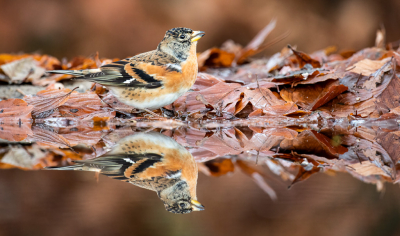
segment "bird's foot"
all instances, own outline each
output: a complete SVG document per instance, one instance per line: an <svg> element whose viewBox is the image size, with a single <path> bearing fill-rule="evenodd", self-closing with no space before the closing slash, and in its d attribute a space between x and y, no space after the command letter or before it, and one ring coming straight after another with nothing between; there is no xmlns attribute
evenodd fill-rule
<svg viewBox="0 0 400 236"><path fill-rule="evenodd" d="M160 108L162 113L164 117L172 118L176 116L173 110L171 110L161 107L163 108Z"/></svg>

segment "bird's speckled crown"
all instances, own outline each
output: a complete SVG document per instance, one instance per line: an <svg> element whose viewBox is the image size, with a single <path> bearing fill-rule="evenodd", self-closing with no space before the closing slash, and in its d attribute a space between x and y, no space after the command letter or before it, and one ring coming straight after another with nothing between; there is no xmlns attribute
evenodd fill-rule
<svg viewBox="0 0 400 236"><path fill-rule="evenodd" d="M181 34L189 33L189 34L193 33L193 30L188 28L180 27L176 28L173 28L167 31L166 34L168 36L177 36Z"/></svg>

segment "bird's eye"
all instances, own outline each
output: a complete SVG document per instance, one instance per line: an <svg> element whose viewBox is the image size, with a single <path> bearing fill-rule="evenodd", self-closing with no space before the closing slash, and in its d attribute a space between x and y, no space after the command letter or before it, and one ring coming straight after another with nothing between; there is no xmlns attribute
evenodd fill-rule
<svg viewBox="0 0 400 236"><path fill-rule="evenodd" d="M184 208L185 207L185 203L181 203L179 204L180 208Z"/></svg>
<svg viewBox="0 0 400 236"><path fill-rule="evenodd" d="M185 39L185 35L180 35L180 39Z"/></svg>

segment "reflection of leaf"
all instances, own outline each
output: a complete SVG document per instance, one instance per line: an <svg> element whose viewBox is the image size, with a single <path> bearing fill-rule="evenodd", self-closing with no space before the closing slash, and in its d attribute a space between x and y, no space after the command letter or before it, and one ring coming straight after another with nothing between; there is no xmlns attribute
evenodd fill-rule
<svg viewBox="0 0 400 236"><path fill-rule="evenodd" d="M31 113L33 106L29 105L24 101L20 99L9 99L7 100L0 101L0 138L5 139L9 141L21 141L25 139L32 133L30 128L31 124L30 117L31 119Z"/></svg>
<svg viewBox="0 0 400 236"><path fill-rule="evenodd" d="M378 175L390 177L387 173L377 166L376 164L369 161L364 161L361 163L356 163L349 165L350 168L357 173L363 176Z"/></svg>
<svg viewBox="0 0 400 236"><path fill-rule="evenodd" d="M216 176L216 177L225 175L226 174L234 171L234 166L231 160L232 159L226 159L220 158L222 159L215 159L204 163L208 168L212 176Z"/></svg>
<svg viewBox="0 0 400 236"><path fill-rule="evenodd" d="M17 146L11 147L9 151L5 154L3 158L1 158L1 163L5 163L22 168L27 169L33 169L33 168L40 160L46 156L46 153L40 149L39 145L35 144L30 147Z"/></svg>
<svg viewBox="0 0 400 236"><path fill-rule="evenodd" d="M290 188L295 184L299 182L303 181L307 179L312 175L316 173L320 172L320 168L316 167L314 167L310 170L309 171L305 170L306 169L301 166L300 165L299 170L295 178L291 184L290 184L289 188Z"/></svg>
<svg viewBox="0 0 400 236"><path fill-rule="evenodd" d="M30 137L32 140L43 145L54 147L67 148L71 148L69 141L62 136L52 131L51 128L45 129L45 127L42 128L37 126L33 126L32 129L33 133Z"/></svg>
<svg viewBox="0 0 400 236"><path fill-rule="evenodd" d="M269 195L271 199L276 200L277 198L276 192L268 185L264 179L263 173L249 165L250 164L246 162L241 160L237 160L236 163L239 168L246 174L251 177L262 190Z"/></svg>
<svg viewBox="0 0 400 236"><path fill-rule="evenodd" d="M310 131L306 130L299 134L295 139L291 140L283 140L280 145L281 148L298 152L312 153L319 156L323 156L329 158L338 158L342 154L346 153L348 149L341 145L337 145L333 146L331 139L324 135L320 133L314 131Z"/></svg>

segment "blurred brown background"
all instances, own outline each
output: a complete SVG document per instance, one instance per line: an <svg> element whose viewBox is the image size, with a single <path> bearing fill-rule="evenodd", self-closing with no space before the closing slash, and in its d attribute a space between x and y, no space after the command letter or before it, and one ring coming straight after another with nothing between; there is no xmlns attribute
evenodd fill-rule
<svg viewBox="0 0 400 236"><path fill-rule="evenodd" d="M102 176L97 184L93 173L50 171L39 171L1 170L0 175L0 235L32 235L45 236L96 235L153 235L168 236L207 235L214 236L225 235L252 236L261 235L278 236L285 235L308 236L368 236L373 235L386 236L399 235L400 229L400 193L398 185L387 184L386 192L382 194L377 192L375 186L363 183L347 174L332 176L320 173L303 182L298 184L287 190L288 183L271 179L267 180L278 193L278 200L274 202L249 178L239 171L231 176L217 178L207 177L200 173L197 191L199 201L205 205L206 210L185 215L177 215L167 212L155 193L138 187Z"/></svg>
<svg viewBox="0 0 400 236"><path fill-rule="evenodd" d="M274 17L279 21L269 40L287 31L291 32L289 37L266 51L267 56L278 51L287 44L298 45L299 49L308 52L321 49L327 46L336 45L341 49L353 49L357 50L373 45L376 31L382 23L386 28L388 41L400 40L400 33L398 29L400 1L396 0L375 1L371 0L316 0L300 1L290 0L286 1L274 0L206 0L198 1L176 0L55 0L20 0L16 1L0 0L0 52L6 53L15 52L32 52L37 51L61 57L71 57L79 55L88 56L98 51L102 57L112 58L116 57L121 58L154 49L168 29L182 26L205 31L206 35L199 44L199 51L203 51L213 46L218 46L226 40L231 39L245 45L255 34Z"/></svg>

